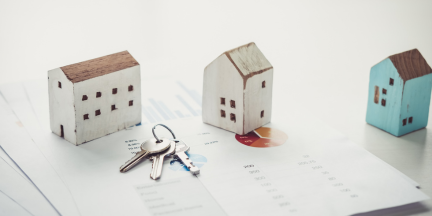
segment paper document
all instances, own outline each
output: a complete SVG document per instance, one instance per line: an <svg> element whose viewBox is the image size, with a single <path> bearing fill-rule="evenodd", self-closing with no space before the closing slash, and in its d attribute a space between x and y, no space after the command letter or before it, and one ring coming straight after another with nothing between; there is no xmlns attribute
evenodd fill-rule
<svg viewBox="0 0 432 216"><path fill-rule="evenodd" d="M46 158L41 147L36 144L28 135L24 127L19 127L14 123L19 121L14 114L9 105L13 104L17 108L21 107L20 104L21 101L26 102L26 96L24 95L22 100L8 101L13 103L7 104L3 97L0 97L0 120L0 129L3 133L0 137L0 144L7 153L19 166L44 195L53 205L60 212L65 215L79 215L78 210L73 202L73 198L70 194L66 186L60 177L57 172ZM21 120L24 119L28 127L39 127L29 103L27 108L23 107L25 111L17 110L13 110L21 114ZM22 86L17 91L23 90ZM2 91L3 96L7 91ZM27 130L31 132L36 130ZM26 109L30 107L30 111ZM48 151L50 149L44 149Z"/></svg>
<svg viewBox="0 0 432 216"><path fill-rule="evenodd" d="M135 189L144 204L153 215L165 215L188 216L194 215L198 216L202 215L211 216L219 216L226 215L214 199L197 178L192 178L188 177L186 178L181 178L163 181L163 182L156 181L149 183L135 186Z"/></svg>
<svg viewBox="0 0 432 216"><path fill-rule="evenodd" d="M77 147L54 134L49 129L49 121L42 120L42 116L46 116L48 104L47 94L34 95L37 90L28 90L33 105L23 97L18 89L10 89L5 96L17 106L11 106L33 138L42 153L63 180L81 215L133 215L137 214L174 215L179 212L185 212L189 215L199 215L203 212L218 212L229 215L262 215L269 212L273 215L347 215L408 204L429 198L388 165L365 150L352 143L339 133L324 125L313 124L302 116L289 115L274 119L272 123L252 133L242 136L202 123L201 117L170 119L166 124L174 131L178 138L183 140L191 147L190 158L202 170L198 178L193 176L175 159L166 159L161 180L155 182L149 178L151 167L150 161L144 161L126 173L119 173L119 167L137 151L140 143L152 137L150 123L108 135ZM37 127L35 123L37 118L26 116L34 111L40 120L41 126ZM185 200L181 198L186 191L197 195ZM169 137L169 132L157 129L158 135ZM27 164L31 161L20 159L17 164ZM34 157L32 163L44 158ZM166 184L165 187L151 187ZM176 184L182 188L174 189ZM11 148L8 152L18 150ZM42 140L38 134L43 134Z"/></svg>
<svg viewBox="0 0 432 216"><path fill-rule="evenodd" d="M15 201L12 199L6 194L1 191L0 192L0 200L1 206L0 211L0 215L5 215L24 216L31 216L32 214L21 206Z"/></svg>
<svg viewBox="0 0 432 216"><path fill-rule="evenodd" d="M6 195L18 205L25 210L24 215L49 216L55 216L59 215L45 198L31 182L24 178L19 174L3 160L0 160L0 171L1 175L0 182L0 191ZM0 202L0 209L8 207L5 203ZM1 215L16 215L14 214L0 214Z"/></svg>
<svg viewBox="0 0 432 216"><path fill-rule="evenodd" d="M1 143L0 145L0 160L3 160L5 162L14 170L27 181L30 183L30 181L27 177L22 171L16 164L6 153L1 147Z"/></svg>

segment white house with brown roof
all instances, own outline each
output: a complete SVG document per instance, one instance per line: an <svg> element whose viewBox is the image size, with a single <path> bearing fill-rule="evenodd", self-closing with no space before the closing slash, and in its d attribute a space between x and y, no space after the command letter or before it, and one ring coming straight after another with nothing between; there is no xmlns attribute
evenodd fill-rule
<svg viewBox="0 0 432 216"><path fill-rule="evenodd" d="M50 122L51 130L56 134L62 137L73 144L78 145L137 124L141 123L141 90L140 67L139 63L130 55L128 51L121 52L90 60L58 68L48 71L49 96L50 110Z"/></svg>
<svg viewBox="0 0 432 216"><path fill-rule="evenodd" d="M272 102L273 67L254 43L250 43L228 51L222 54L206 67L204 71L203 96L203 106L202 110L203 122L243 135L270 122L271 118Z"/></svg>

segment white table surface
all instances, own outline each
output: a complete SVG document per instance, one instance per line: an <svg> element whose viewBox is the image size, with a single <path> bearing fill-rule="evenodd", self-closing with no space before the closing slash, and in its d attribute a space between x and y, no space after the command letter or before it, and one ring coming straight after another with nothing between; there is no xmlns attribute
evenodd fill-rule
<svg viewBox="0 0 432 216"><path fill-rule="evenodd" d="M48 70L89 59L125 50L129 51L141 65L142 79L164 78L168 77L183 80L194 80L198 83L202 82L203 68L223 52L249 42L255 42L274 67L273 118L289 113L315 117L319 121L323 121L345 134L352 140L421 184L421 190L432 197L432 123L426 128L398 138L365 123L370 67L391 55L417 47L432 66L432 1L369 0L363 1L157 1L71 1L67 2L51 1L10 1L0 0L0 84L25 80L46 78ZM378 215L432 215L432 200L416 204L372 213Z"/></svg>

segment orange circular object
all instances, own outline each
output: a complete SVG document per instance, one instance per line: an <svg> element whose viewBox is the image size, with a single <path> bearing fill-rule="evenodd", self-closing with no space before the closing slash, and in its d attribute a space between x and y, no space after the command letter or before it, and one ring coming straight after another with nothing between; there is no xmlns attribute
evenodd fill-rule
<svg viewBox="0 0 432 216"><path fill-rule="evenodd" d="M237 135L236 133L235 137L239 142L245 145L252 147L264 148L269 147L279 146L285 143L288 138L288 136L283 132L279 130L272 128L265 127L261 127L247 134L243 135Z"/></svg>

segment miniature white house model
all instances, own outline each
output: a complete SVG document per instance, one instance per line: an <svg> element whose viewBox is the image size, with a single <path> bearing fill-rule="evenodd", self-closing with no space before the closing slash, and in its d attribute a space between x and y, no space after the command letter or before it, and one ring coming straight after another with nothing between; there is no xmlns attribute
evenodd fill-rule
<svg viewBox="0 0 432 216"><path fill-rule="evenodd" d="M205 68L204 72L203 95L203 106L202 110L203 122L218 127L243 135L270 122L271 118L272 100L273 67L254 43L250 43L223 53Z"/></svg>
<svg viewBox="0 0 432 216"><path fill-rule="evenodd" d="M140 67L139 63L130 55L128 51L121 52L90 60L58 68L48 71L50 118L50 122L51 130L56 134L62 137L73 144L78 145L137 124L141 123L141 90Z"/></svg>

